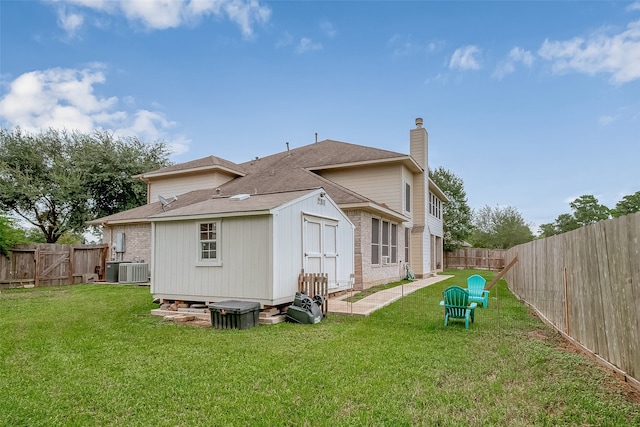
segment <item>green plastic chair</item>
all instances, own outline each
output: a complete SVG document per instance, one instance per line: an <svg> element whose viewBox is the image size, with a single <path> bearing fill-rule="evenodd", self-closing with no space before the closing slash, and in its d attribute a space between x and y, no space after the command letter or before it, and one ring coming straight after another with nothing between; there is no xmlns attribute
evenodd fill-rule
<svg viewBox="0 0 640 427"><path fill-rule="evenodd" d="M483 308L488 307L488 303L489 291L484 289L486 281L482 276L478 275L471 275L467 280L467 290L469 294L469 300L473 302L482 303Z"/></svg>
<svg viewBox="0 0 640 427"><path fill-rule="evenodd" d="M469 295L466 290L458 286L449 286L443 293L443 299L439 304L444 307L445 313L444 325L447 326L449 322L449 319L465 319L465 328L469 328L469 319L473 324L474 320L474 313L477 303L473 302L469 303Z"/></svg>

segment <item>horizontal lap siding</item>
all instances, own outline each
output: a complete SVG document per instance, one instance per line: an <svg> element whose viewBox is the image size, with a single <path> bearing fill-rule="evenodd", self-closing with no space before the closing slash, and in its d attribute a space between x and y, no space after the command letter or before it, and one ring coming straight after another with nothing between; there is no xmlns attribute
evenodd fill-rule
<svg viewBox="0 0 640 427"><path fill-rule="evenodd" d="M326 170L321 172L321 176L373 200L378 203L385 203L389 208L403 213L402 204L402 197L403 189L402 185L403 169L401 165L389 166L364 167L345 170Z"/></svg>
<svg viewBox="0 0 640 427"><path fill-rule="evenodd" d="M159 195L169 199L175 195L180 195L191 191L203 189L213 189L234 178L234 176L217 172L205 173L190 175L179 177L172 177L165 179L155 179L151 181L150 188L149 203L157 202Z"/></svg>

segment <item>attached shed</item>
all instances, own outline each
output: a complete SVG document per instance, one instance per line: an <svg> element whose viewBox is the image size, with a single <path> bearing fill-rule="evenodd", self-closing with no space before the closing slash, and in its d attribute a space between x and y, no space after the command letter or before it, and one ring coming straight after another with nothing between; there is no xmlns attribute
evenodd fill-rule
<svg viewBox="0 0 640 427"><path fill-rule="evenodd" d="M231 197L217 197L177 209L167 211L150 217L152 234L151 291L155 298L167 300L199 301L207 303L233 299L259 302L264 306L272 306L292 302L297 290L298 277L302 269L308 273L327 273L329 278L329 291L334 292L351 287L354 273L354 225L322 188L309 190L252 195L242 194Z"/></svg>

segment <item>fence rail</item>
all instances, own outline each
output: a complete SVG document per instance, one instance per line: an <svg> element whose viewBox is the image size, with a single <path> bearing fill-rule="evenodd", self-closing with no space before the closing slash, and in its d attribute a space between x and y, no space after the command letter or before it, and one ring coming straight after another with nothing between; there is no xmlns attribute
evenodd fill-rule
<svg viewBox="0 0 640 427"><path fill-rule="evenodd" d="M445 268L483 269L498 271L505 267L505 250L501 250L477 248L462 248L451 252L444 252L444 264Z"/></svg>
<svg viewBox="0 0 640 427"><path fill-rule="evenodd" d="M74 245L38 244L36 245L18 245L12 248L9 257L0 256L0 289L29 286L46 286L81 283L97 275L99 279L104 272L107 250L107 245Z"/></svg>
<svg viewBox="0 0 640 427"><path fill-rule="evenodd" d="M519 261L505 276L510 288L518 297L537 310L550 323L561 332L631 379L637 387L640 382L640 212L618 218L599 222L570 232L521 245L507 250L506 259L511 259L517 254Z"/></svg>

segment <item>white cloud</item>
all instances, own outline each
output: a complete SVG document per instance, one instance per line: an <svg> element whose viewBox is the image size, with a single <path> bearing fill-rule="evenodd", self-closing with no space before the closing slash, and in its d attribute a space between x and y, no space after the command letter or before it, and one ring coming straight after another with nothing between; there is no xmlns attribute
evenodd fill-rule
<svg viewBox="0 0 640 427"><path fill-rule="evenodd" d="M279 48L291 45L293 44L293 37L290 33L285 31L281 36L276 43L275 48Z"/></svg>
<svg viewBox="0 0 640 427"><path fill-rule="evenodd" d="M480 49L476 46L470 45L456 49L452 56L449 64L449 68L452 69L458 68L464 70L477 70L481 68L479 61L477 56L481 54Z"/></svg>
<svg viewBox="0 0 640 427"><path fill-rule="evenodd" d="M414 43L410 35L394 34L387 42L387 46L393 49L393 57L400 57L415 54L421 54L425 53L429 54L441 50L445 43L441 41L433 41L429 42L425 45L418 43Z"/></svg>
<svg viewBox="0 0 640 427"><path fill-rule="evenodd" d="M119 135L136 136L143 141L166 140L174 150L186 151L190 141L183 137L171 135L168 131L175 126L175 122L169 121L161 112L145 110L128 110L118 109L119 101L117 97L102 97L95 94L94 86L107 82L101 66L81 70L57 68L40 71L33 71L21 75L9 84L5 95L0 100L0 119L4 127L10 128L19 126L26 131L37 132L50 128L76 130L82 132L90 132L96 130L110 130ZM130 97L125 97L123 104L131 106L135 101Z"/></svg>
<svg viewBox="0 0 640 427"><path fill-rule="evenodd" d="M302 54L303 53L316 50L321 50L323 47L321 43L313 42L311 39L303 37L300 41L296 49L296 53Z"/></svg>
<svg viewBox="0 0 640 427"><path fill-rule="evenodd" d="M517 64L521 63L528 67L531 67L535 59L534 55L530 51L526 51L519 47L514 47L509 53L506 59L498 63L497 67L493 74L494 77L501 79L507 75L514 72Z"/></svg>
<svg viewBox="0 0 640 427"><path fill-rule="evenodd" d="M640 2L635 2L627 6L626 10L629 11L636 11L640 10Z"/></svg>
<svg viewBox="0 0 640 427"><path fill-rule="evenodd" d="M333 24L327 21L324 21L320 23L320 27L323 32L330 38L336 37L337 31L334 27Z"/></svg>
<svg viewBox="0 0 640 427"><path fill-rule="evenodd" d="M598 120L599 124L603 126L606 126L610 124L618 119L619 118L615 116L605 115L606 116L601 116Z"/></svg>
<svg viewBox="0 0 640 427"><path fill-rule="evenodd" d="M58 25L64 29L69 37L75 37L77 32L82 26L84 22L84 18L81 14L75 13L67 13L66 8L60 8L58 11Z"/></svg>
<svg viewBox="0 0 640 427"><path fill-rule="evenodd" d="M618 34L608 35L605 28L592 34L586 39L578 37L565 41L545 41L538 51L539 56L551 62L553 72L560 73L576 72L591 75L602 73L607 73L611 75L611 82L617 84L623 84L640 78L640 20L628 24L627 29Z"/></svg>
<svg viewBox="0 0 640 427"><path fill-rule="evenodd" d="M212 15L220 17L225 17L239 26L244 37L251 37L254 33L253 27L257 24L263 24L269 21L271 14L271 9L257 0L108 0L53 0L61 9L66 6L75 8L74 19L81 19L80 11L90 10L116 16L121 15L131 22L141 23L145 28L152 30L161 30L191 24L196 20ZM60 23L62 28L69 32L68 26ZM77 30L78 26L73 29Z"/></svg>

